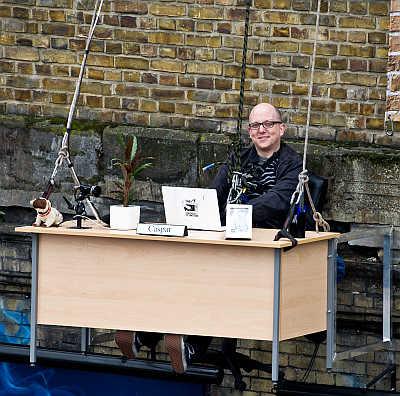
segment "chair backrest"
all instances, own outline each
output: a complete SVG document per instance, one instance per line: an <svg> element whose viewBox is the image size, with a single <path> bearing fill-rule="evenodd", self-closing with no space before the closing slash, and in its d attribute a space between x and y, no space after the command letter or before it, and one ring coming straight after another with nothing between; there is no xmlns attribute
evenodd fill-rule
<svg viewBox="0 0 400 396"><path fill-rule="evenodd" d="M310 191L311 196L315 207L317 211L321 211L324 204L328 186L328 181L326 178L317 175L313 173L309 173L309 179L308 183ZM313 220L313 216L312 211L310 206L310 210L307 211L306 218L306 230L315 230L315 221ZM306 199L308 203L308 196Z"/></svg>

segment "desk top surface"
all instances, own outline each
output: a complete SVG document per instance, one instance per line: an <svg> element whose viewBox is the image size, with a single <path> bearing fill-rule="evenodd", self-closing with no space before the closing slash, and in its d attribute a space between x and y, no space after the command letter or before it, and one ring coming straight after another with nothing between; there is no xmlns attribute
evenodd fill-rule
<svg viewBox="0 0 400 396"><path fill-rule="evenodd" d="M163 242L195 243L200 244L209 244L272 248L284 248L292 245L287 239L282 239L278 241L273 240L278 230L274 229L265 229L253 228L253 238L250 240L225 240L225 232L199 231L189 230L189 235L185 237L171 237L143 235L138 235L135 230L126 231L112 230L108 228L98 228L78 229L64 226L60 227L44 227L24 226L15 228L15 232L53 235L78 236L108 238L133 239L158 241ZM326 232L315 233L317 232L308 231L305 238L298 238L298 244L305 244L339 237L340 233Z"/></svg>

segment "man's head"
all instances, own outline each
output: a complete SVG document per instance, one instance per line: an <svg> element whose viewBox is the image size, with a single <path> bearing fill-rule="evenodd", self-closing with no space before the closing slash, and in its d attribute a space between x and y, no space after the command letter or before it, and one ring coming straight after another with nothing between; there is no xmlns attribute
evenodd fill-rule
<svg viewBox="0 0 400 396"><path fill-rule="evenodd" d="M249 134L259 156L264 157L269 157L280 148L280 142L286 128L282 121L281 115L278 109L267 103L262 103L255 106L252 110L249 116L249 129L248 127Z"/></svg>

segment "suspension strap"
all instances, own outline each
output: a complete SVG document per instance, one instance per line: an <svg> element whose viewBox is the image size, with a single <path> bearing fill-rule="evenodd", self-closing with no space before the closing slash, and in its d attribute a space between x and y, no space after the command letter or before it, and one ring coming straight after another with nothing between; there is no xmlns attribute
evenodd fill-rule
<svg viewBox="0 0 400 396"><path fill-rule="evenodd" d="M310 83L308 89L308 94L307 101L308 99L307 116L304 145L303 154L303 160L302 171L299 177L299 184L296 189L295 193L292 195L295 195L298 190L304 191L304 183L308 181L308 177L306 178L305 176L308 172L306 167L307 161L308 144L309 136L309 131L311 115L312 97L313 88L314 84L314 77L317 46L320 20L320 16L321 0L318 0L317 9L316 19L315 34L313 46L313 51L311 64ZM298 186L301 184L303 186Z"/></svg>
<svg viewBox="0 0 400 396"><path fill-rule="evenodd" d="M55 162L55 166L46 189L42 196L48 199L51 193L55 183L55 178L59 168L65 160L66 160L71 171L74 182L77 185L81 185L70 160L69 143L72 121L76 108L80 93L81 86L88 56L90 51L90 46L96 26L98 22L103 4L104 0L96 0L95 7L86 41L86 45L83 59L81 65L80 71L70 109L67 121L66 131L63 137L62 144Z"/></svg>
<svg viewBox="0 0 400 396"><path fill-rule="evenodd" d="M245 26L244 33L242 57L241 74L240 87L239 104L237 121L236 132L234 135L228 160L228 178L232 178L231 188L228 196L227 203L240 203L240 198L244 190L242 185L241 162L241 151L242 147L241 136L242 124L243 116L244 94L245 78L247 62L247 53L249 30L251 0L246 0L246 5Z"/></svg>
<svg viewBox="0 0 400 396"><path fill-rule="evenodd" d="M288 218L282 230L276 235L275 240L289 236L292 243L292 247L296 246L293 241L294 238L290 235L289 228L290 223L288 220L293 218L294 211L294 207L300 203L300 201L304 195L304 189L306 189L310 204L313 210L313 217L316 222L316 230L319 231L319 226L321 226L324 230L327 224L320 213L316 211L309 189L308 182L308 171L306 167L309 136L309 131L311 115L312 97L314 82L314 78L316 55L320 22L321 0L318 0L317 7L315 31L311 64L310 83L308 89L308 98L307 117L305 135L303 157L302 171L299 175L299 179L298 184L291 198L289 214Z"/></svg>
<svg viewBox="0 0 400 396"><path fill-rule="evenodd" d="M304 185L307 184L309 179L307 170L303 170L299 175L298 177L299 181L295 191L294 192L291 198L290 205L291 206L299 204L302 196L303 196L304 192Z"/></svg>
<svg viewBox="0 0 400 396"><path fill-rule="evenodd" d="M315 34L313 48L312 63L311 70L310 83L308 93L308 99L307 118L305 138L303 156L303 170L299 177L299 184L303 184L307 192L308 197L313 213L313 218L316 224L316 231L319 232L319 226L325 231L329 231L330 228L328 223L322 217L321 213L317 212L309 190L308 181L307 171L306 167L309 135L309 131L311 114L312 98L312 94L314 82L314 78L316 55L320 21L321 0L318 0L316 22ZM304 187L300 187L301 190L304 191Z"/></svg>

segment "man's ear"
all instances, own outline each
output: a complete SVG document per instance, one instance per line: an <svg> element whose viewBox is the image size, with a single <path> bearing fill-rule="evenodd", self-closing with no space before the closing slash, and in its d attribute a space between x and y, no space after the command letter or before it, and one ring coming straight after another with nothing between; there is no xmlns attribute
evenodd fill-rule
<svg viewBox="0 0 400 396"><path fill-rule="evenodd" d="M280 129L280 136L282 137L284 134L286 130L286 124L283 123L279 125Z"/></svg>

